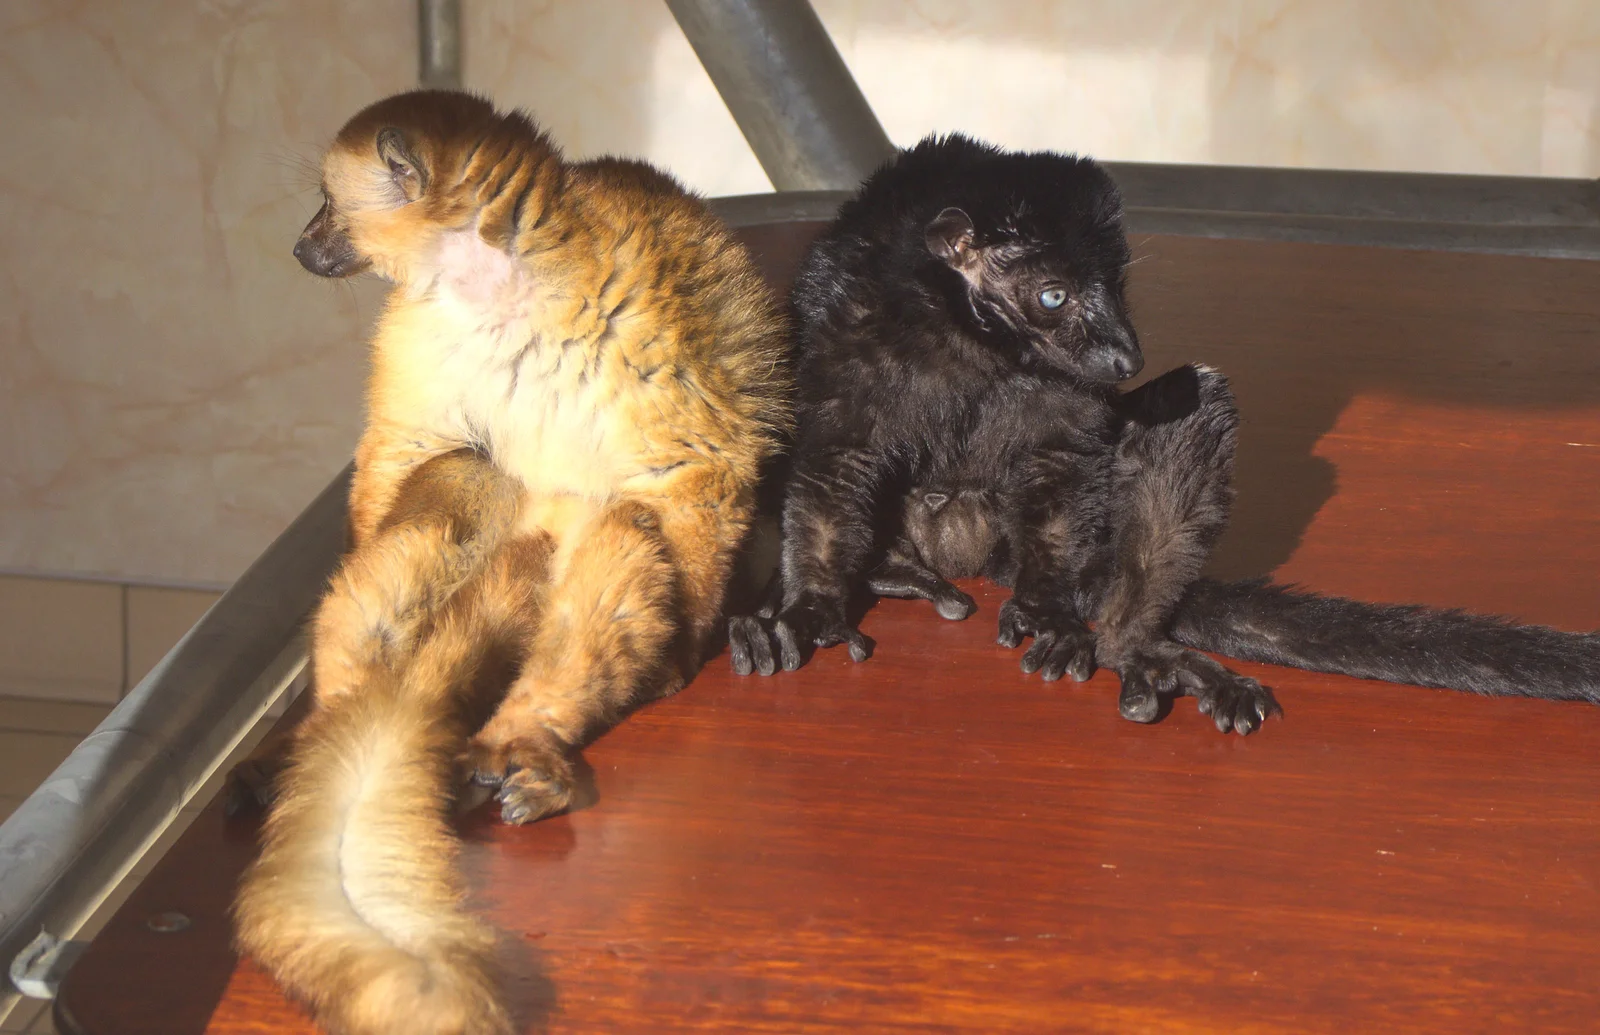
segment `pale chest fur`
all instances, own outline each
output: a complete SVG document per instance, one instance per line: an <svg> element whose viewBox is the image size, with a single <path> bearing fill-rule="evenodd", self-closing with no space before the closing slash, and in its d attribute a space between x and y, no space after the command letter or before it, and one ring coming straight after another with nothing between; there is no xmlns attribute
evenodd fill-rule
<svg viewBox="0 0 1600 1035"><path fill-rule="evenodd" d="M444 246L437 280L394 300L375 339L374 417L416 429L417 435L438 440L438 449L469 445L486 451L496 464L536 492L605 497L649 471L652 457L636 416L651 403L652 387L619 368L634 331L626 316L608 312L598 298L586 298L582 283L541 281L474 238L462 237Z"/></svg>

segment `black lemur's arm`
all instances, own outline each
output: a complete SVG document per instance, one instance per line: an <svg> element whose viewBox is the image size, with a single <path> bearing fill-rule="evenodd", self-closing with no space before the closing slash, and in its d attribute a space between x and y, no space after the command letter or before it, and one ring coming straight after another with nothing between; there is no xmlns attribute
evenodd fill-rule
<svg viewBox="0 0 1600 1035"><path fill-rule="evenodd" d="M1010 496L1012 531L1017 571L1012 597L1000 609L998 642L1007 647L1017 647L1026 635L1035 638L1020 662L1024 672L1040 671L1044 680L1053 681L1068 673L1078 680L1088 679L1094 669L1094 638L1079 607L1080 595L1093 599L1095 591L1085 585L1102 579L1107 536L1104 513L1107 477L1105 457L1059 445L1037 448L1018 467Z"/></svg>
<svg viewBox="0 0 1600 1035"><path fill-rule="evenodd" d="M734 617L728 626L736 672L770 674L779 666L791 672L801 666L813 648L847 644L853 660L863 661L871 654L872 642L849 623L847 611L852 592L861 583L876 543L875 519L879 503L878 496L891 465L879 450L859 443L801 441L783 503L782 548L778 576L781 589L776 617L770 621L770 634L778 654L774 659L765 615Z"/></svg>

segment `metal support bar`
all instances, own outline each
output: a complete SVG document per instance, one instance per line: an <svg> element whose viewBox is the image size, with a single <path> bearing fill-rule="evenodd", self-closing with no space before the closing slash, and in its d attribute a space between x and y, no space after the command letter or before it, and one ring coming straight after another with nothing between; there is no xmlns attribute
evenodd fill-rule
<svg viewBox="0 0 1600 1035"><path fill-rule="evenodd" d="M423 87L437 89L459 89L462 85L461 38L461 17L459 0L418 0L419 32L419 82Z"/></svg>
<svg viewBox="0 0 1600 1035"><path fill-rule="evenodd" d="M1600 209L1594 180L1351 172L1105 163L1125 196L1125 225L1131 235L1158 234L1600 260ZM815 191L735 196L711 199L712 209L733 227L780 222L827 222L851 192Z"/></svg>
<svg viewBox="0 0 1600 1035"><path fill-rule="evenodd" d="M779 191L852 189L895 151L808 0L665 0L772 183Z"/></svg>
<svg viewBox="0 0 1600 1035"><path fill-rule="evenodd" d="M18 956L43 932L57 940L70 937L179 809L294 680L307 659L301 628L343 550L350 468L320 494L159 663L0 828L0 955L9 973L0 1000L19 990L11 978Z"/></svg>
<svg viewBox="0 0 1600 1035"><path fill-rule="evenodd" d="M1104 162L1131 208L1438 223L1466 223L1505 226L1558 226L1600 228L1600 182L1586 179L1313 169Z"/></svg>

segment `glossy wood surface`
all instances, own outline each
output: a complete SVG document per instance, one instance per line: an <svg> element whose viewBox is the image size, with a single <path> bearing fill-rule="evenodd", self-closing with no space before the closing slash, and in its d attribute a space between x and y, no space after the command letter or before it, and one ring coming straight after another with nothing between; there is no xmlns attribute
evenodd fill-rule
<svg viewBox="0 0 1600 1035"><path fill-rule="evenodd" d="M463 823L475 900L496 922L528 1032L1592 1032L1600 1030L1600 708L1463 695L1240 665L1276 687L1287 714L1247 740L1221 735L1184 700L1153 727L1119 719L1115 677L1043 685L992 640L1002 592L972 586L981 611L963 624L940 621L926 603L881 602L863 623L879 652L862 666L830 651L796 674L736 679L718 657L684 693L642 711L588 749L592 794L578 811L518 830L477 811ZM1600 264L1160 237L1136 243L1135 310L1154 372L1191 358L1231 373L1245 414L1238 514L1214 567L1227 574L1267 572L1330 592L1494 610L1578 630L1600 624ZM229 954L225 910L255 839L254 820L225 821L215 808L193 827L71 972L58 1007L63 1030L88 1035L305 1034L312 1028L257 969ZM809 228L752 233L779 279ZM145 919L173 909L194 918L187 931L157 935Z"/></svg>

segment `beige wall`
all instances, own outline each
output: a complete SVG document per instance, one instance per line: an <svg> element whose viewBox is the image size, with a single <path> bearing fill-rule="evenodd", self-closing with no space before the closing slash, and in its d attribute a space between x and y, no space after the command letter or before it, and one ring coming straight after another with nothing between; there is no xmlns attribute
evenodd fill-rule
<svg viewBox="0 0 1600 1035"><path fill-rule="evenodd" d="M1587 0L867 0L814 0L814 4L892 139L904 145L931 131L965 129L1011 147L1072 149L1114 159L1571 176L1600 175L1600 5ZM771 189L663 5L649 0L529 4L511 0L469 0L467 68L470 85L540 112L570 147L641 151L712 195Z"/></svg>
<svg viewBox="0 0 1600 1035"><path fill-rule="evenodd" d="M379 298L374 286L317 283L297 269L287 250L313 205L304 159L358 106L413 79L416 23L411 0L10 0L0 5L0 104L6 112L0 186L0 569L221 585L236 575L345 460L356 435L363 332ZM818 8L894 139L904 144L934 129L966 129L1014 146L1078 148L1110 158L1576 175L1600 174L1600 4L1573 0L820 0ZM573 152L626 151L653 157L708 194L763 190L768 185L663 6L654 0L465 0L468 85L535 110Z"/></svg>

